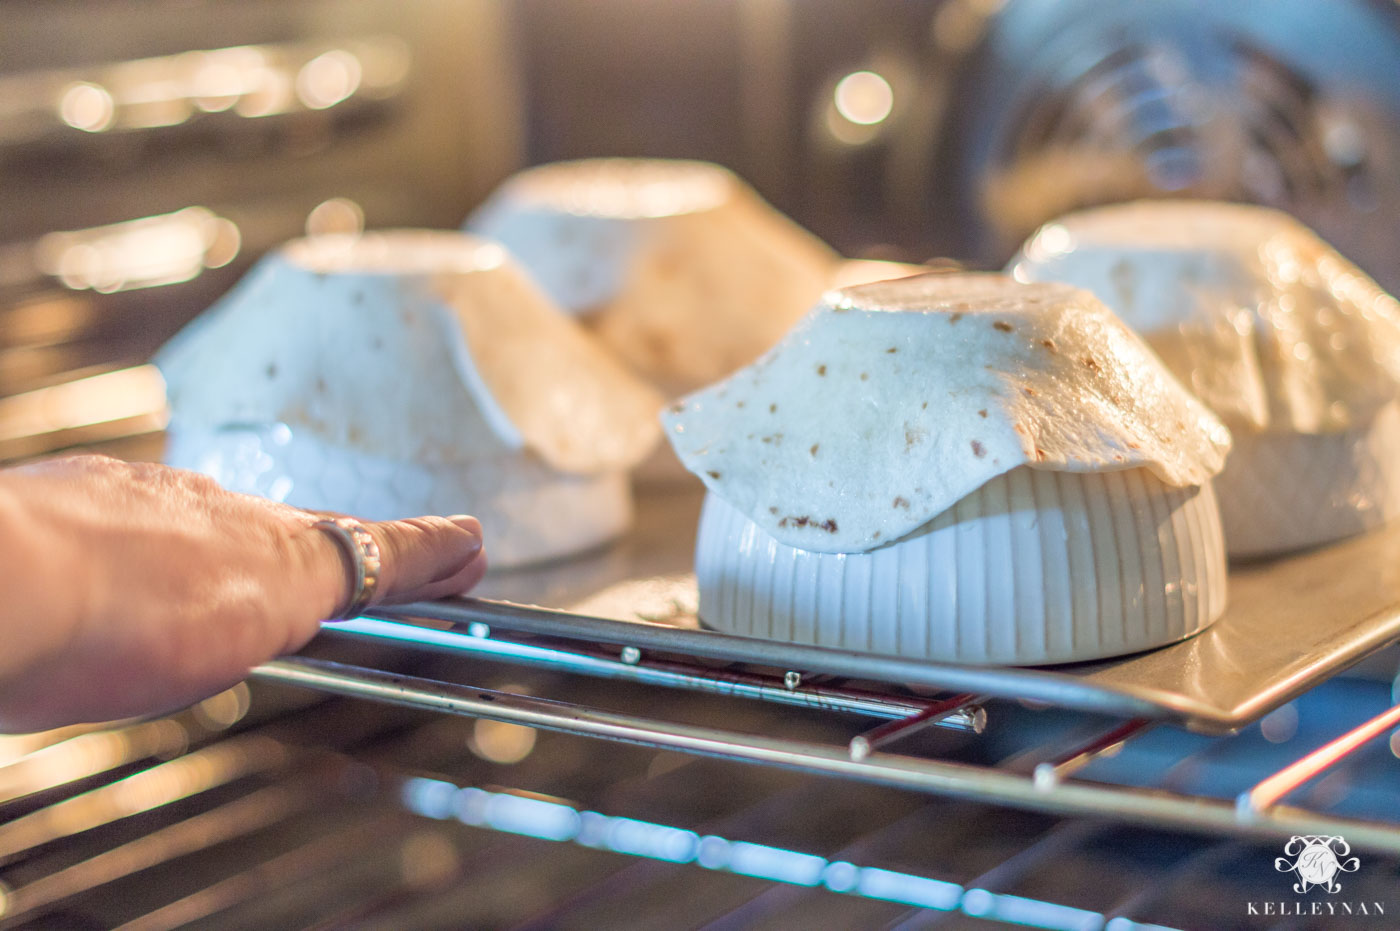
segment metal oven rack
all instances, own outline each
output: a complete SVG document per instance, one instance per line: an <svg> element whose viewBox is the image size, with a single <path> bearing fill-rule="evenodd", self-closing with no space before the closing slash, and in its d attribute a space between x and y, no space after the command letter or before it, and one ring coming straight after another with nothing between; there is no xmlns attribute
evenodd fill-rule
<svg viewBox="0 0 1400 931"><path fill-rule="evenodd" d="M1353 847L1400 854L1400 821L1346 819L1283 803L1301 785L1327 772L1373 740L1400 727L1400 705L1392 707L1271 773L1229 801L1157 789L1118 786L1074 778L1091 762L1118 751L1159 724L1148 717L1114 718L1086 737L1017 752L1014 767L969 765L896 752L894 745L925 728L937 726L981 733L989 724L984 697L968 693L922 698L890 684L850 683L798 670L765 671L667 654L655 655L626 642L612 646L561 639L547 612L483 601L464 601L460 604L419 606L391 612L394 618L432 615L433 628L374 617L328 628L331 636L387 641L579 674L807 708L825 714L884 720L837 745L672 721L304 657L285 658L259 667L255 677L342 695L755 764L765 764L892 787L1061 814L1091 815L1152 826L1238 836L1343 835ZM624 640L628 626L597 619L592 626L595 639ZM543 628L556 636L530 636Z"/></svg>
<svg viewBox="0 0 1400 931"><path fill-rule="evenodd" d="M1400 726L1400 706L1391 707L1262 776L1230 798L1084 779L1089 765L1173 723L1217 735L1234 733L1400 637L1400 573L1366 568L1400 564L1400 532L1378 534L1270 566L1247 567L1234 575L1230 611L1211 631L1183 644L1117 661L1048 670L974 669L749 640L700 630L693 615L693 580L688 580L692 532L702 499L694 490L643 494L634 531L620 544L582 561L489 579L486 593L509 600L466 599L380 610L354 623L325 625L323 637L376 642L674 690L695 691L799 708L843 719L853 732L839 743L817 743L770 732L745 732L706 721L696 724L422 678L308 657L288 657L257 669L256 677L339 694L942 795L1047 812L1087 814L1141 824L1235 836L1344 835L1357 848L1400 853L1400 811L1392 818L1348 818L1286 803L1299 787L1341 765L1363 746ZM911 735L929 727L996 733L991 699L1074 709L1081 724L1042 746L1017 748L1008 764L975 765L906 752ZM571 608L559 611L514 603L528 598Z"/></svg>
<svg viewBox="0 0 1400 931"><path fill-rule="evenodd" d="M319 691L254 682L174 717L53 735L15 762L0 761L0 927L592 928L989 928L1013 925L1107 931L1172 928L1300 928L1317 924L1279 917L1245 919L1246 900L1296 898L1272 865L1283 844L1238 838L1223 803L1195 797L1187 770L1228 766L1267 747L1256 729L1230 737L1192 735L1173 727L1140 727L1118 757L1098 756L1078 775L1045 769L1089 754L1089 731L1112 728L1104 716L1074 712L1074 726L1028 737L1023 725L1061 714L990 699L985 722L965 704L920 734L901 725L912 714L938 715L955 704L893 688L880 692L820 677L722 672L699 660L688 670L617 649L563 650L563 644L478 628L479 654L401 650L415 676L377 674L393 690L435 679L486 681L492 689L426 687L426 695L395 691L396 700L477 703L482 720L328 696ZM1060 809L1060 788L1095 787L1085 775L1105 765L1138 769L1142 783L1173 782L1178 790L1148 793L1161 806L1148 820L1188 831L1132 825L1139 813L1104 810L1073 818ZM1360 836L1356 819L1304 813L1308 826L1340 831L1362 853L1363 871L1345 878L1348 897L1392 900L1400 865L1394 849L1394 825L1372 822ZM721 754L723 759L499 725L535 745L532 755L488 758L466 742L482 736L486 716L652 743L655 735L628 728L662 721L665 744ZM735 766L733 745L697 744L696 721L724 721L721 731L743 746L753 734L783 734L781 750L816 748L816 766L852 779L812 777L783 768L808 761L764 756L777 765ZM401 667L367 636L366 632L327 637L290 669L333 679L367 658ZM1304 695L1298 743L1318 743L1315 724L1344 720L1358 690L1378 699L1376 683L1326 682L1342 701L1316 706ZM983 773L1028 793L1052 789L1028 810L960 782L947 791L917 764L928 754L957 780ZM1347 757L1322 781L1330 791L1344 774L1355 796L1394 760L1373 748ZM633 679L559 673L559 666L501 662L504 653L535 651ZM1165 737L1190 741L1166 745L1172 760L1146 772L1132 754ZM887 773L916 792L869 784L863 772ZM1293 829L1272 807L1259 832ZM646 680L691 675L690 685L666 690ZM1175 811L1204 803L1212 814L1184 822ZM897 733L867 727L877 717L900 723ZM531 698L531 694L568 694L570 703Z"/></svg>

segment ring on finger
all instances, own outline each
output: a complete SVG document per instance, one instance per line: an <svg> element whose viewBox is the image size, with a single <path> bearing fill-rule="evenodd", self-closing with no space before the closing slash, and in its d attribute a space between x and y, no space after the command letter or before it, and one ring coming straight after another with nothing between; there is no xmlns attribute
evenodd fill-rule
<svg viewBox="0 0 1400 931"><path fill-rule="evenodd" d="M327 533L337 541L349 561L351 580L351 592L349 600L345 607L329 620L345 620L357 617L373 602L378 592L381 575L381 555L378 545L364 524L352 518L340 517L319 520L313 524L313 528Z"/></svg>

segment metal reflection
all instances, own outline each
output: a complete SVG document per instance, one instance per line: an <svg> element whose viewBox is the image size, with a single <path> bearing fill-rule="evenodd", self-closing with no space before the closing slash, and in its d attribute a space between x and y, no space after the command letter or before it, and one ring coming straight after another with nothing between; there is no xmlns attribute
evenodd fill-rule
<svg viewBox="0 0 1400 931"><path fill-rule="evenodd" d="M185 713L176 716L68 736L57 742L41 746L8 763L0 764L0 805L37 793L73 783L145 759L174 757L184 753L192 741L227 728L241 720L249 708L249 691L245 684L240 684L199 703Z"/></svg>
<svg viewBox="0 0 1400 931"><path fill-rule="evenodd" d="M0 864L27 850L161 807L255 773L279 770L292 759L292 751L275 739L258 735L243 735L194 752L41 809L0 826Z"/></svg>
<svg viewBox="0 0 1400 931"><path fill-rule="evenodd" d="M858 71L847 75L838 82L833 93L833 102L836 110L840 116L851 123L863 126L878 124L888 118L894 107L894 93L889 81L874 71Z"/></svg>
<svg viewBox="0 0 1400 931"><path fill-rule="evenodd" d="M328 49L325 43L291 43L226 47L84 67L22 72L0 76L0 145L32 142L48 136L146 131L175 126L200 118L257 118L325 110L355 100L386 100L396 95L405 84L413 65L410 47L400 37L384 35L347 39Z"/></svg>
<svg viewBox="0 0 1400 931"><path fill-rule="evenodd" d="M120 766L155 756L173 755L183 751L189 740L189 732L175 720L164 719L130 727L81 735L41 749L0 770L0 803L4 803L103 773Z"/></svg>
<svg viewBox="0 0 1400 931"><path fill-rule="evenodd" d="M38 240L33 249L33 264L38 270L59 280L70 289L108 293L180 283L197 277L204 269L220 267L234 260L241 247L241 234L236 224L203 207L193 206L172 213L134 219L89 229L49 233Z"/></svg>
<svg viewBox="0 0 1400 931"><path fill-rule="evenodd" d="M322 634L334 637L349 636L489 656L499 660L558 669L593 676L716 693L776 703L842 711L899 720L923 712L933 703L928 700L887 695L847 688L800 685L789 689L782 679L647 658L627 663L628 654L618 657L594 653L583 647L566 649L491 638L487 624L473 624L465 633L362 617L355 620L324 625ZM978 716L979 709L960 709L934 723L939 727L980 732L986 716Z"/></svg>
<svg viewBox="0 0 1400 931"><path fill-rule="evenodd" d="M576 809L568 804L472 787L459 787L448 781L420 777L404 781L400 798L407 811L436 820L454 819L470 826L678 864L693 864L702 868L808 887L820 886L837 893L943 910L955 910L966 902L976 908L981 900L958 884L913 874L856 865L796 850L709 835L669 825ZM1018 909L998 899L990 904L1026 919L1035 917L1035 905L1058 908L1050 903L1018 898L1014 904L1026 906ZM1055 927L1027 920L1032 926Z"/></svg>
<svg viewBox="0 0 1400 931"><path fill-rule="evenodd" d="M154 366L143 365L101 374L0 399L0 443L30 438L56 432L141 417L156 418L163 426L165 407L165 382Z"/></svg>

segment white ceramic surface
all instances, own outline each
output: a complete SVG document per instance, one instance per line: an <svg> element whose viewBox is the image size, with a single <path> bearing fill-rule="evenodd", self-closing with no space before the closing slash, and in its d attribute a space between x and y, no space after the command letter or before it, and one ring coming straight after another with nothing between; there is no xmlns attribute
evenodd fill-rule
<svg viewBox="0 0 1400 931"><path fill-rule="evenodd" d="M1221 474L1215 480L1228 552L1231 557L1261 557L1332 542L1377 528L1400 515L1400 404L1385 407L1366 428L1325 434L1235 432L1235 445Z"/></svg>
<svg viewBox="0 0 1400 931"><path fill-rule="evenodd" d="M621 470L593 475L571 475L552 469L527 452L467 463L427 464L393 460L333 446L317 438L279 424L213 429L172 427L166 457L168 464L208 474L229 490L258 495L307 509L334 511L373 520L467 513L476 516L484 525L487 555L493 568L506 568L540 562L590 549L620 535L631 523L632 505L627 474Z"/></svg>
<svg viewBox="0 0 1400 931"><path fill-rule="evenodd" d="M1226 595L1226 568L1219 516L1211 486L1168 487L1144 468L1102 473L1049 472L1020 467L991 480L921 528L891 544L862 553L817 553L782 544L713 493L708 496L700 523L696 559L702 621L713 628L732 633L868 652L969 663L1033 665L1111 657L1175 642L1203 630L1223 613Z"/></svg>

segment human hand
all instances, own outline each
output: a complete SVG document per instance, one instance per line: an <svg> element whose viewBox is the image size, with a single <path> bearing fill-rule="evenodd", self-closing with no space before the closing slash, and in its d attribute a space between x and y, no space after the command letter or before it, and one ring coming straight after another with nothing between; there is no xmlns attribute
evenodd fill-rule
<svg viewBox="0 0 1400 931"><path fill-rule="evenodd" d="M147 463L127 463L103 457L76 457L0 471L0 701L0 731L14 732L173 710L234 684L259 663L302 647L351 597L345 554L333 537L312 527L319 516L283 505L226 491L205 476ZM473 518L426 518L366 524L381 549L382 567L377 603L430 599L465 592L487 571L480 524Z"/></svg>

